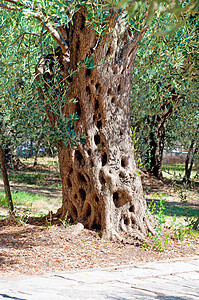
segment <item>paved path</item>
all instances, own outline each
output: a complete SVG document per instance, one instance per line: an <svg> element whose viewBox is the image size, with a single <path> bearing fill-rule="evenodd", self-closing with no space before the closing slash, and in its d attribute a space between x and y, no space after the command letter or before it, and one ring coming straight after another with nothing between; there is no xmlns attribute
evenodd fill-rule
<svg viewBox="0 0 199 300"><path fill-rule="evenodd" d="M88 300L93 299L98 300L105 299L116 300L139 299L153 299L176 300L199 299L199 256L184 260L176 260L161 262L141 263L130 266L121 267L98 270L84 270L72 272L59 272L55 274L48 274L40 276L21 276L9 278L4 278L0 279L0 299L9 300L9 299L26 300L33 299L40 300L66 300L71 299L76 300Z"/></svg>

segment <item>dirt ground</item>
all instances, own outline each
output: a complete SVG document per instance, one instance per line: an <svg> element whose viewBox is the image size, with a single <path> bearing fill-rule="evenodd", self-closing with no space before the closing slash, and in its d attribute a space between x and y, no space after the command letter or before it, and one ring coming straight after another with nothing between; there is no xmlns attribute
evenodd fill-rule
<svg viewBox="0 0 199 300"><path fill-rule="evenodd" d="M199 244L198 235L194 234L185 237L183 241L176 240L172 232L170 232L169 239L169 243L165 251L152 250L140 241L132 238L127 243L105 241L100 238L98 232L85 229L73 233L72 226L67 227L54 225L50 226L47 224L40 226L33 222L30 224L25 224L21 226L14 220L0 221L0 277L24 274L41 274L49 272L72 270L90 268L101 268L119 265L133 264L137 262L143 262L193 256L199 255ZM182 201L182 191L178 189L169 181L165 184L144 174L143 182L147 200L156 199L159 192L168 196L166 201L176 205L180 205ZM191 205L192 207L199 208L198 194L193 189L186 192L186 205Z"/></svg>

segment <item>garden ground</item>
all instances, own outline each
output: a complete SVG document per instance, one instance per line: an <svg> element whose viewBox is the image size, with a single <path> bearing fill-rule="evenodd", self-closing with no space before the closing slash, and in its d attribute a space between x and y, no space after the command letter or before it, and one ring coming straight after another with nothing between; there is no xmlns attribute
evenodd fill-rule
<svg viewBox="0 0 199 300"><path fill-rule="evenodd" d="M43 216L50 211L56 212L61 203L60 179L58 173L57 164L46 164L42 161L35 169L26 164L21 170L11 174L14 201L18 218L7 218L7 208L3 200L3 194L0 194L1 206L0 214L3 218L0 222L0 271L2 277L23 274L43 274L48 272L63 271L90 268L101 268L151 261L188 257L199 255L199 236L198 231L192 231L189 225L199 214L198 190L197 182L194 187L185 186L178 182L171 180L160 181L142 172L142 179L147 201L157 221L156 234L144 241L125 236L126 243L104 241L99 236L99 232L83 229L79 226L70 226L69 221L65 220L61 226L53 225L49 214L48 218ZM159 230L161 225L163 231ZM1 183L0 188L4 188ZM34 216L42 216L39 218Z"/></svg>

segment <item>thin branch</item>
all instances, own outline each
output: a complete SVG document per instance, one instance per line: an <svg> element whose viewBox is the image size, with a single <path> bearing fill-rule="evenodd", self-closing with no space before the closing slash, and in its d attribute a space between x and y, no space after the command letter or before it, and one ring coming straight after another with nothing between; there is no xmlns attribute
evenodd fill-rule
<svg viewBox="0 0 199 300"><path fill-rule="evenodd" d="M10 46L14 45L20 38L22 36L27 35L31 35L40 37L40 35L35 33L27 32L23 32L25 33L20 34L14 42L10 44ZM42 34L44 35L47 33Z"/></svg>
<svg viewBox="0 0 199 300"><path fill-rule="evenodd" d="M53 26L49 24L45 24L45 28L48 32L53 38L61 48L63 54L67 54L69 51L68 47L65 41L63 43L63 39L57 30L55 30ZM42 21L41 21L42 23L44 22Z"/></svg>
<svg viewBox="0 0 199 300"><path fill-rule="evenodd" d="M12 3L12 4L23 7L27 8L31 7L30 6L24 3L17 2L13 0L3 0L6 2Z"/></svg>
<svg viewBox="0 0 199 300"><path fill-rule="evenodd" d="M56 23L58 23L55 19L54 17L48 16L47 15L44 11L41 10L41 7L37 6L34 5L34 0L33 1L32 5L28 5L22 2L23 3L19 2L21 3L17 3L17 1L13 0L5 0L3 1L11 3L17 6L24 7L22 8L34 10L38 12L39 11L42 15L47 17L52 21Z"/></svg>
<svg viewBox="0 0 199 300"><path fill-rule="evenodd" d="M27 14L27 10L26 12L24 9L13 6L6 5L4 4L0 4L0 8L6 9L9 10L23 12L21 13ZM28 11L28 14L33 17L41 21L42 17L42 14L35 13L31 11Z"/></svg>
<svg viewBox="0 0 199 300"><path fill-rule="evenodd" d="M19 11L21 12L24 11L20 8L13 7L8 5L2 4L0 4L0 8L6 9L8 10Z"/></svg>
<svg viewBox="0 0 199 300"><path fill-rule="evenodd" d="M41 51L41 55L40 60L43 56L43 47L42 43L43 33L45 25L47 22L47 20L46 20L43 25L42 28L40 35L40 43Z"/></svg>
<svg viewBox="0 0 199 300"><path fill-rule="evenodd" d="M31 12L33 11L28 11L28 15L31 16L39 21L42 25L43 26L44 24L44 27L47 31L57 43L61 48L63 54L67 54L69 51L67 50L69 50L67 45L57 30L49 23L45 23L44 17L46 20L46 18L42 12L37 13ZM0 8L1 8L13 11L18 11L27 14L27 13L24 9L17 7L7 5L3 4L0 4ZM15 0L11 0L13 1Z"/></svg>

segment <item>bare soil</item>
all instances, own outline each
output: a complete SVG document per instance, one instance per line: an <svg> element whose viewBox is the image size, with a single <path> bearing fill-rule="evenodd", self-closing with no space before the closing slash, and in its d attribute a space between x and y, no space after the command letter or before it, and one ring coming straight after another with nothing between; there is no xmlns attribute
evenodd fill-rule
<svg viewBox="0 0 199 300"><path fill-rule="evenodd" d="M105 241L100 238L98 232L84 229L77 233L71 232L71 226L67 226L69 227L46 224L37 218L31 218L29 224L19 225L15 219L8 218L0 222L0 277L24 274L41 274L49 272L72 270L78 269L111 267L119 265L133 264L137 262L145 262L149 261L188 257L199 255L199 242L197 233L192 235L186 236L182 242L174 238L174 234L170 229L169 242L165 251L161 252L157 250L148 249L141 240L130 238L126 243ZM170 181L164 183L142 173L143 177L144 188L147 200L153 199L157 199L159 192L163 194L167 195L167 202L173 203L173 205L182 205L182 199L180 190ZM186 195L186 205L191 205L192 207L199 208L198 193L194 190L183 191ZM41 188L40 193L43 193Z"/></svg>

